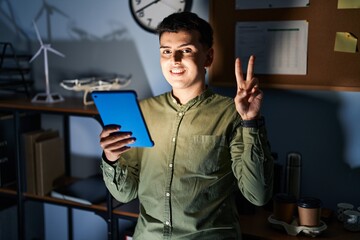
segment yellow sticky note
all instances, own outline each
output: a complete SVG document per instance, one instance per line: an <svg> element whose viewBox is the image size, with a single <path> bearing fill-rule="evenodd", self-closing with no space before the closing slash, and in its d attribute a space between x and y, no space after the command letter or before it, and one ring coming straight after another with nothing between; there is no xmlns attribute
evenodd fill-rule
<svg viewBox="0 0 360 240"><path fill-rule="evenodd" d="M360 8L360 0L338 0L338 9L342 9L355 8Z"/></svg>
<svg viewBox="0 0 360 240"><path fill-rule="evenodd" d="M357 42L357 38L350 33L348 32L337 32L336 35L334 51L345 52L351 53L355 53L356 52Z"/></svg>

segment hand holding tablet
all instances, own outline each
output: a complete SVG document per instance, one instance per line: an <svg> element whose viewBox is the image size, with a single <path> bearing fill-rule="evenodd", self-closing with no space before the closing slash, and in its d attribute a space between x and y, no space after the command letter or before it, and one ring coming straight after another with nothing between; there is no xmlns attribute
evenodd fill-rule
<svg viewBox="0 0 360 240"><path fill-rule="evenodd" d="M96 91L92 92L92 97L95 104L99 113L104 126L111 125L115 125L120 126L120 132L127 132L132 134L131 137L135 139L135 142L127 145L130 147L150 147L154 146L154 145L147 127L139 105L136 92L131 90L120 90L116 91Z"/></svg>

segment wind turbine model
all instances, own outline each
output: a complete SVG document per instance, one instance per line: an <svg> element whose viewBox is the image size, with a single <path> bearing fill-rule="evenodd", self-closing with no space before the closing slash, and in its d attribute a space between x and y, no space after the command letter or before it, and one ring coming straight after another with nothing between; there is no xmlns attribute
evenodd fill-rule
<svg viewBox="0 0 360 240"><path fill-rule="evenodd" d="M63 57L65 57L65 55L52 48L50 44L44 44L41 39L38 29L34 21L33 23L37 37L40 43L40 48L34 56L30 59L30 64L43 50L44 56L44 66L45 72L46 92L44 93L40 93L35 96L32 100L32 102L49 103L59 102L64 101L64 100L61 95L60 95L56 93L50 93L49 77L48 68L48 58L47 53L48 51L52 52L57 55Z"/></svg>
<svg viewBox="0 0 360 240"><path fill-rule="evenodd" d="M43 14L44 13L45 15L47 27L47 39L48 41L52 41L51 21L51 15L55 14L53 13L58 13L58 14L63 16L64 17L69 18L69 16L61 10L53 5L51 5L45 0L43 0L43 2L42 6L37 14L35 18L35 21L38 21L39 19Z"/></svg>

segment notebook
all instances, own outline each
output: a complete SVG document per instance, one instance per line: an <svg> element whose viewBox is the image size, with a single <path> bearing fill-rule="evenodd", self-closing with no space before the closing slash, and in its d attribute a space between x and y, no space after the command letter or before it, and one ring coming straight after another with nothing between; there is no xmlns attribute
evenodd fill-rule
<svg viewBox="0 0 360 240"><path fill-rule="evenodd" d="M145 121L142 113L140 108L136 92L132 90L118 90L114 91L93 91L91 95L99 113L101 119L104 126L109 125L118 125L121 127L120 132L131 132L136 141L128 146L133 147L150 147L154 146L154 142L152 140Z"/></svg>

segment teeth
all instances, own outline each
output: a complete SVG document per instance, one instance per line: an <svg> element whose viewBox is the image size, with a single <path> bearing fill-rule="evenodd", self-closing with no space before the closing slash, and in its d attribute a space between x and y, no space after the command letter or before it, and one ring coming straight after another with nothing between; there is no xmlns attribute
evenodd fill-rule
<svg viewBox="0 0 360 240"><path fill-rule="evenodd" d="M172 69L172 71L171 69L172 73L177 73L175 74L180 73L184 72L183 71L182 69Z"/></svg>

